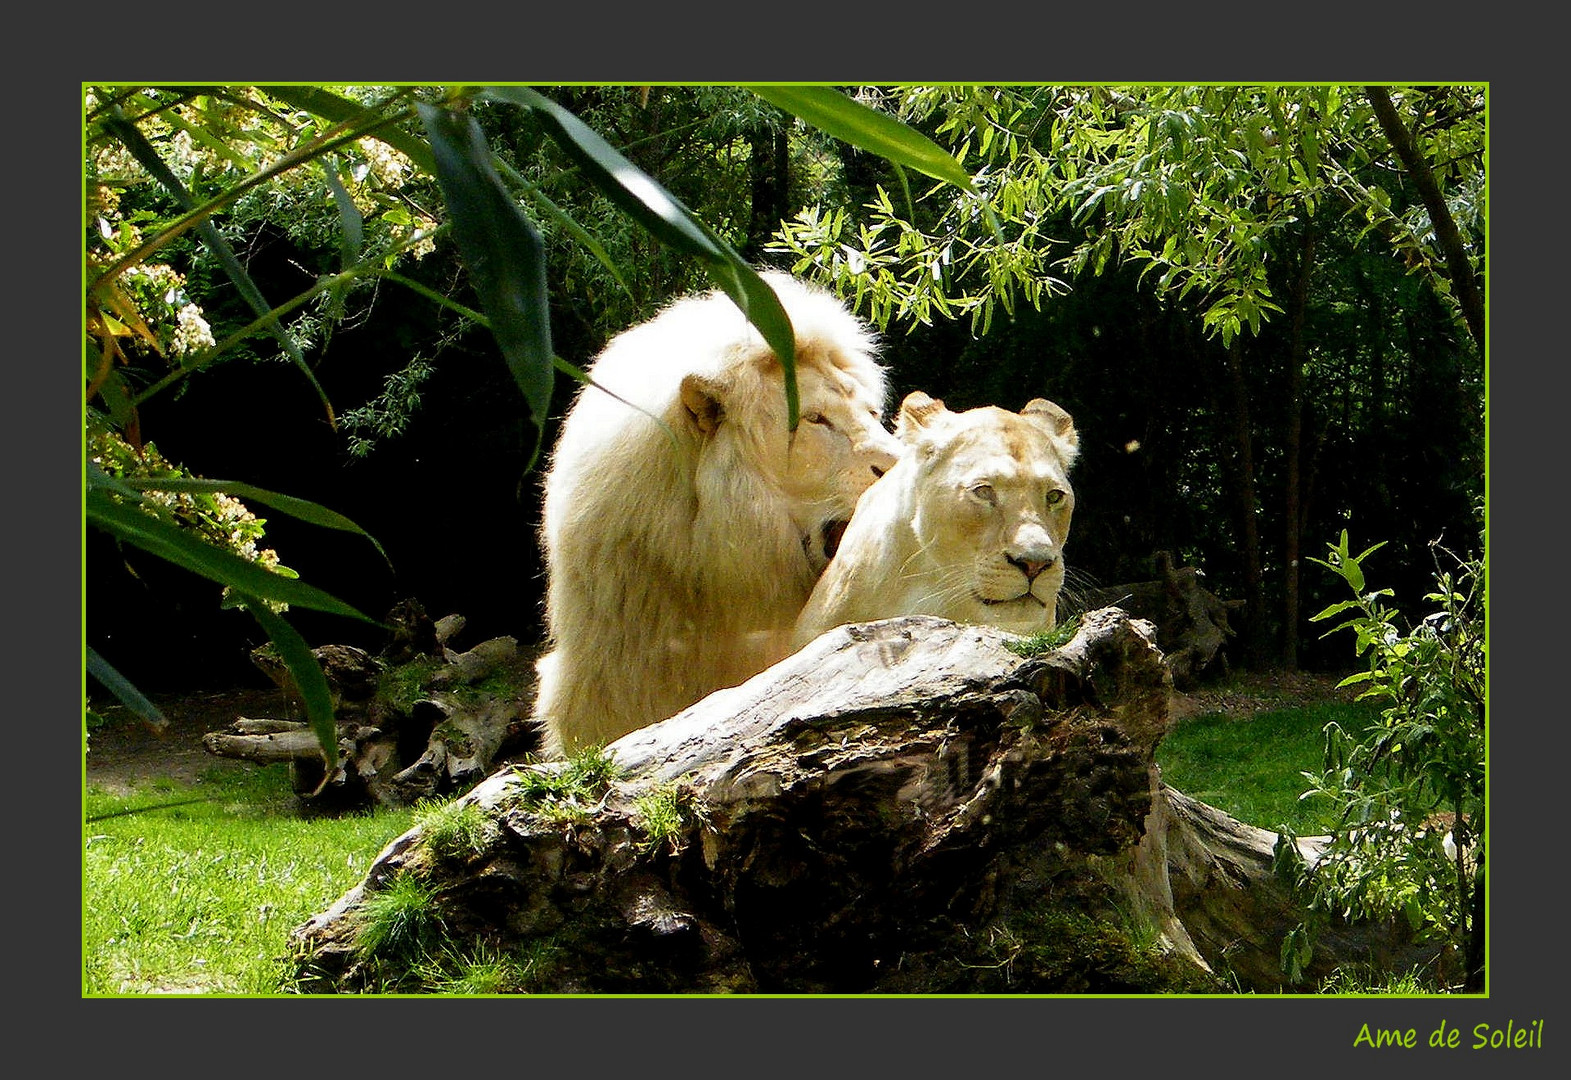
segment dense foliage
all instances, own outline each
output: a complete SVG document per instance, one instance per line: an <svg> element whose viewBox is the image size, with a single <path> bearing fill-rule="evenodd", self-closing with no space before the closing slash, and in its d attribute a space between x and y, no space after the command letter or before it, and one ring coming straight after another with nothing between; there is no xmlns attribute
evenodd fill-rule
<svg viewBox="0 0 1571 1080"><path fill-rule="evenodd" d="M454 91L407 87L110 87L88 92L84 139L89 289L88 423L138 442L147 416L177 465L304 494L352 515L391 546L400 591L428 585L431 541L403 535L408 519L381 492L425 475L526 545L522 563L484 557L508 588L472 588L453 605L527 638L534 631L501 608L505 593L527 612L540 587L530 569L531 461L554 433L546 364L581 364L614 332L733 263L783 262L835 284L884 327L897 390L926 389L957 407L1046 396L1067 406L1089 437L1077 477L1086 493L1070 558L1080 575L1106 583L1148 577L1156 550L1206 568L1216 592L1248 601L1234 661L1298 663L1303 614L1328 601L1323 582L1299 580L1303 541L1351 525L1392 545L1398 596L1418 594L1427 542L1462 535L1484 479L1483 356L1464 297L1483 280L1487 117L1482 87L1195 86L853 87L866 112L926 129L976 179L921 189L906 170L780 111L770 95L810 116L814 89L675 87ZM466 274L420 105L447 97L476 124L497 176L467 183L494 224L522 207L519 248L540 235L537 297L550 319L512 320L534 359L494 365L478 278ZM608 152L671 193L687 232L663 238L598 162ZM352 605L374 616L397 598L362 553L342 551L325 565ZM244 453L221 416L257 396L271 453ZM99 618L133 598L111 580ZM1339 662L1313 640L1301 647L1312 666ZM296 366L298 383L265 377L274 360ZM1404 136L1389 138L1380 103L1397 113ZM514 546L483 530L474 541L488 552ZM506 395L527 369L526 409ZM564 135L562 116L585 119L587 135ZM309 386L319 402L309 405L287 386Z"/></svg>

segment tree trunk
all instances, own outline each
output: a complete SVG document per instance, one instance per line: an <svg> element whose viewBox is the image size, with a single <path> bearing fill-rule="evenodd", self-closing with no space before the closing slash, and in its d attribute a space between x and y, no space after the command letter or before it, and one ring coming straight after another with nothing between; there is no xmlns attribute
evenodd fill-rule
<svg viewBox="0 0 1571 1080"><path fill-rule="evenodd" d="M1245 594L1245 615L1241 639L1246 667L1258 666L1265 653L1264 639L1265 613L1262 562L1258 525L1258 499L1255 474L1252 431L1246 382L1244 377L1240 336L1235 338L1226 350L1226 365L1231 408L1223 411L1231 417L1232 431L1237 457L1232 470L1235 513L1238 524Z"/></svg>
<svg viewBox="0 0 1571 1080"><path fill-rule="evenodd" d="M498 771L455 805L484 822L483 830L413 829L387 846L359 885L291 935L299 982L305 990L428 989L432 968L391 941L370 949L378 896L403 877L430 888L423 924L442 927L445 953L531 956L513 989L537 992L1026 993L1215 992L1230 988L1277 989L1275 932L1296 910L1268 872L1273 839L1163 787L1152 754L1166 727L1171 681L1149 625L1110 608L1087 615L1077 636L1060 650L1023 659L1004 633L919 616L838 628L741 686L719 691L669 720L632 733L607 748L621 775L599 783L571 782L575 762L544 763ZM1323 950L1322 960L1369 955L1390 934L1360 929Z"/></svg>
<svg viewBox="0 0 1571 1080"><path fill-rule="evenodd" d="M1287 672L1297 671L1300 582L1300 569L1303 515L1301 471L1302 459L1302 422L1304 408L1305 321L1314 255L1314 231L1311 223L1306 226L1301 248L1299 270L1293 294L1290 354L1288 360L1287 422L1284 448L1285 464L1284 608L1282 660Z"/></svg>
<svg viewBox="0 0 1571 1080"><path fill-rule="evenodd" d="M747 138L750 150L751 208L747 239L742 249L742 256L751 263L760 263L764 258L766 245L792 211L789 188L789 146L787 128L761 126L748 132Z"/></svg>

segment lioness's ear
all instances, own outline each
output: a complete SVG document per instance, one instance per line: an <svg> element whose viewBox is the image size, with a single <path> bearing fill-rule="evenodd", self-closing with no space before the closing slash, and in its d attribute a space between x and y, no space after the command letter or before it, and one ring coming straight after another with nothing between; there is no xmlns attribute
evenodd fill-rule
<svg viewBox="0 0 1571 1080"><path fill-rule="evenodd" d="M1021 411L1021 415L1039 424L1047 430L1066 466L1072 463L1078 453L1078 436L1071 416L1063 409L1050 401L1038 398L1031 401Z"/></svg>
<svg viewBox="0 0 1571 1080"><path fill-rule="evenodd" d="M939 414L947 412L944 403L920 391L913 391L903 400L897 417L895 433L902 441L911 442L918 431L928 426Z"/></svg>
<svg viewBox="0 0 1571 1080"><path fill-rule="evenodd" d="M689 374L684 377L680 385L680 400L688 419L703 437L713 437L724 417L725 410L721 400L721 386L717 381L704 376Z"/></svg>

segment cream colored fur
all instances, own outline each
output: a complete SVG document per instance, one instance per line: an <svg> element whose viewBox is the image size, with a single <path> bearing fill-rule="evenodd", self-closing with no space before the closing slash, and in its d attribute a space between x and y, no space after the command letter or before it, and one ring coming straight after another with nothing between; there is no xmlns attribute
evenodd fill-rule
<svg viewBox="0 0 1571 1080"><path fill-rule="evenodd" d="M956 413L919 391L903 401L896 431L907 447L898 463L862 496L837 552L798 619L794 642L797 648L834 626L910 614L924 614L1026 634L1053 628L1064 574L1063 548L1069 533L1075 497L1067 475L1079 449L1071 416L1049 401L1034 399L1019 414L989 406Z"/></svg>
<svg viewBox="0 0 1571 1080"><path fill-rule="evenodd" d="M544 751L555 756L605 742L674 714L717 688L738 684L788 653L792 627L859 496L895 459L901 446L881 423L887 390L870 331L830 294L773 272L765 275L793 323L802 421L794 435L787 428L782 367L733 301L721 292L686 298L612 340L588 370L594 381L655 418L593 387L582 387L565 420L546 476L542 536L548 579L546 618L551 651L541 659L535 717L543 725Z"/></svg>

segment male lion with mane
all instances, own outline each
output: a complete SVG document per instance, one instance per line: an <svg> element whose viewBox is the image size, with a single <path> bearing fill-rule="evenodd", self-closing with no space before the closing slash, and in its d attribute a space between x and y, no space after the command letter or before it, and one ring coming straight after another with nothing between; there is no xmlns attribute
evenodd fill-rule
<svg viewBox="0 0 1571 1080"><path fill-rule="evenodd" d="M1024 636L1053 628L1064 575L1063 548L1070 530L1075 497L1067 473L1078 453L1078 437L1069 413L1047 400L1034 399L1018 414L991 405L956 413L922 392L914 392L902 402L896 432L907 446L899 462L862 496L836 554L799 617L794 639L798 647L837 625L922 613L964 623L992 625Z"/></svg>
<svg viewBox="0 0 1571 1080"><path fill-rule="evenodd" d="M680 299L652 319L616 336L587 370L599 388L582 386L564 421L545 480L541 536L548 577L546 619L550 650L539 662L535 718L542 727L544 753L556 756L603 743L674 714L715 690L742 682L789 653L792 627L863 491L894 462L901 446L881 423L888 392L871 331L831 294L781 274L764 273L794 326L801 425L788 431L782 365L731 299L719 291Z"/></svg>

